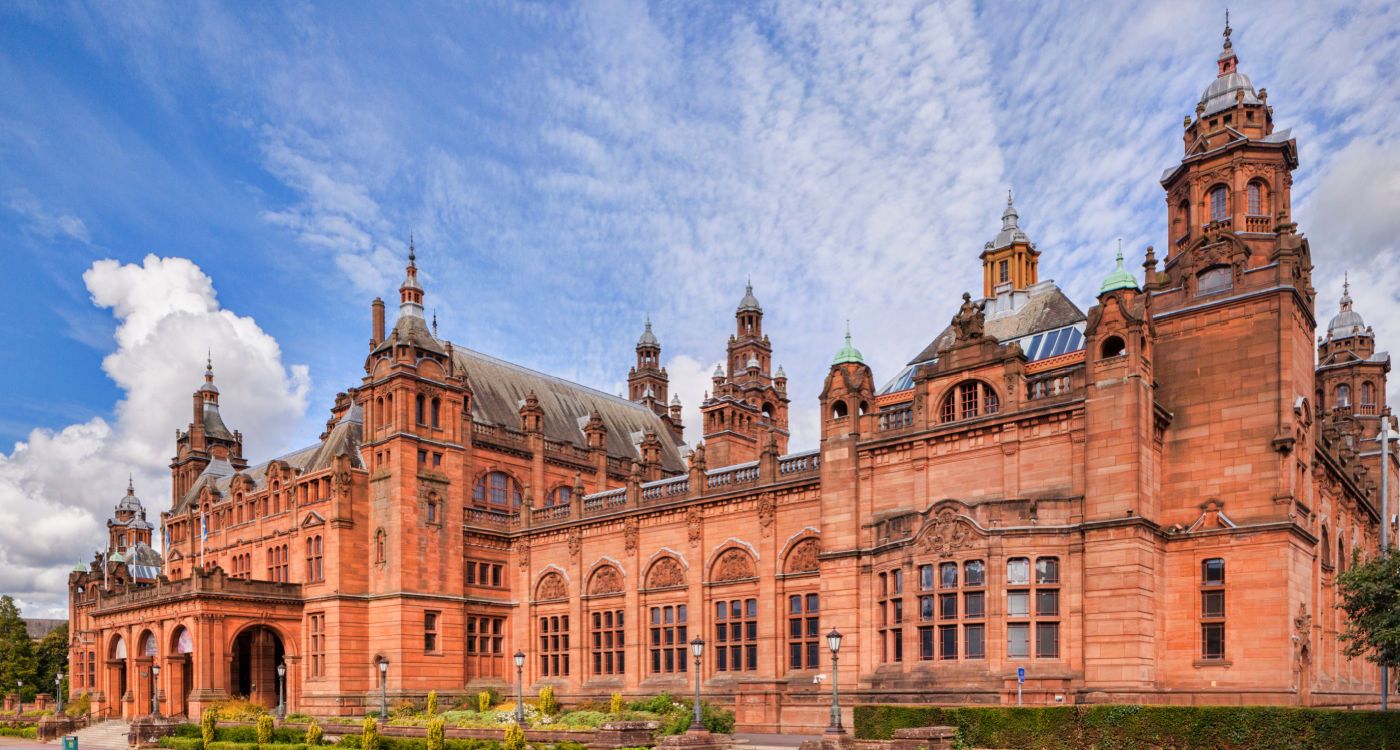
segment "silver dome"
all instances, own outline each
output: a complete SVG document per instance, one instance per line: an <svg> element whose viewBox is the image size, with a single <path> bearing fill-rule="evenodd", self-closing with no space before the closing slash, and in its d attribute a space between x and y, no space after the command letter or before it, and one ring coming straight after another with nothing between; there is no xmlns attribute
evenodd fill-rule
<svg viewBox="0 0 1400 750"><path fill-rule="evenodd" d="M1344 281L1344 291L1340 301L1340 310L1331 320L1328 326L1328 338L1333 339L1339 339L1362 335L1369 335L1369 331L1361 315L1352 309L1352 300L1349 294L1349 281Z"/></svg>

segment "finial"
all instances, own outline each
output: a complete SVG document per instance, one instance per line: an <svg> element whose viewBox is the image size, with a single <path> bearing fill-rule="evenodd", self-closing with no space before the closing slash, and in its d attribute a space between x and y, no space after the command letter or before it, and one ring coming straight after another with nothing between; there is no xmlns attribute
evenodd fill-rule
<svg viewBox="0 0 1400 750"><path fill-rule="evenodd" d="M1124 258L1122 250L1122 238L1120 237L1117 242L1118 243L1118 247L1116 259L1119 267L1121 268L1123 263Z"/></svg>
<svg viewBox="0 0 1400 750"><path fill-rule="evenodd" d="M746 276L746 289L748 292L752 292L751 274L750 276Z"/></svg>
<svg viewBox="0 0 1400 750"><path fill-rule="evenodd" d="M1225 40L1225 45L1227 48L1231 46L1231 38L1232 31L1229 20L1229 10L1227 6L1225 10L1225 25L1223 33Z"/></svg>
<svg viewBox="0 0 1400 750"><path fill-rule="evenodd" d="M850 323L849 319L846 319L845 336L845 342L849 345L851 341L851 334Z"/></svg>
<svg viewBox="0 0 1400 750"><path fill-rule="evenodd" d="M416 260L415 249L414 237L412 231L410 234L410 241L409 262L410 266L414 265Z"/></svg>
<svg viewBox="0 0 1400 750"><path fill-rule="evenodd" d="M134 495L134 483L132 474L129 473L127 493L129 497L130 496Z"/></svg>
<svg viewBox="0 0 1400 750"><path fill-rule="evenodd" d="M1007 194L1007 205L1009 208L1012 204L1012 189L1008 187Z"/></svg>
<svg viewBox="0 0 1400 750"><path fill-rule="evenodd" d="M438 334L437 318L435 308L433 312L432 323L432 328L433 336L436 338Z"/></svg>

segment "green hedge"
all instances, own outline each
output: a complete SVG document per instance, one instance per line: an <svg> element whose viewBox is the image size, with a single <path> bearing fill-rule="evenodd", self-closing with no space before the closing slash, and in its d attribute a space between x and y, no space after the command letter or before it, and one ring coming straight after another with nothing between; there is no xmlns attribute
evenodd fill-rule
<svg viewBox="0 0 1400 750"><path fill-rule="evenodd" d="M890 739L895 729L943 725L957 727L963 746L1043 750L1154 750L1165 746L1184 750L1400 750L1400 712L1350 711L1326 709L1266 707L1192 707L1119 705L1042 707L950 707L858 706L854 708L855 736L859 739Z"/></svg>
<svg viewBox="0 0 1400 750"><path fill-rule="evenodd" d="M504 750L504 744L498 740L469 738L471 739L445 739L445 750ZM381 750L427 750L426 738L412 738L390 737L380 735L379 740ZM566 741L554 743L531 743L533 747L543 750L586 750L586 746L582 743ZM359 750L361 746L361 737L357 735L346 735L339 740L337 747Z"/></svg>
<svg viewBox="0 0 1400 750"><path fill-rule="evenodd" d="M37 728L34 726L24 726L20 727L10 726L4 726L0 728L0 736L25 738L30 739L36 739L37 735Z"/></svg>
<svg viewBox="0 0 1400 750"><path fill-rule="evenodd" d="M217 726L215 732L215 744L224 743L257 744L257 728L253 726ZM280 727L273 730L272 740L274 744L303 744L305 740L305 729L301 727ZM201 727L196 724L182 724L176 727L174 737L201 739ZM178 750L190 750L181 746Z"/></svg>

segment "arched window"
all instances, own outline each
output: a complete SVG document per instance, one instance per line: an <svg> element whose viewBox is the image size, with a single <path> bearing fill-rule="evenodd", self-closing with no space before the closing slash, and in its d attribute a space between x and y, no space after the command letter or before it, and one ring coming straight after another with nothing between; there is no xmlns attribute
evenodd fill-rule
<svg viewBox="0 0 1400 750"><path fill-rule="evenodd" d="M1375 405L1375 392L1374 385L1368 381L1364 381L1361 386L1361 404L1363 408L1373 408Z"/></svg>
<svg viewBox="0 0 1400 750"><path fill-rule="evenodd" d="M1178 205L1176 218L1174 222L1174 239L1180 239L1189 235L1190 231L1190 211L1188 201L1183 199Z"/></svg>
<svg viewBox="0 0 1400 750"><path fill-rule="evenodd" d="M1232 287L1232 278L1229 266L1216 266L1202 271L1197 274L1197 295L1206 295L1226 290Z"/></svg>
<svg viewBox="0 0 1400 750"><path fill-rule="evenodd" d="M1329 568L1333 566L1332 552L1329 533L1327 527L1323 526L1321 530L1321 536L1320 547L1323 566Z"/></svg>
<svg viewBox="0 0 1400 750"><path fill-rule="evenodd" d="M841 419L848 416L848 407L844 400L836 400L832 406L832 419Z"/></svg>
<svg viewBox="0 0 1400 750"><path fill-rule="evenodd" d="M1100 358L1105 359L1120 356L1125 353L1125 342L1121 337L1115 336L1109 336L1103 341L1100 351Z"/></svg>
<svg viewBox="0 0 1400 750"><path fill-rule="evenodd" d="M1343 573L1346 569L1348 560L1347 559L1344 539L1340 535L1337 544L1337 569L1338 573Z"/></svg>
<svg viewBox="0 0 1400 750"><path fill-rule="evenodd" d="M1228 218L1227 209L1227 191L1224 185L1213 187L1209 194L1209 203L1210 217L1211 221L1223 221Z"/></svg>
<svg viewBox="0 0 1400 750"><path fill-rule="evenodd" d="M999 412L1000 404L999 397L991 387L979 381L971 380L959 384L948 392L943 401L940 408L941 421L948 422L973 418L984 415L991 415Z"/></svg>
<svg viewBox="0 0 1400 750"><path fill-rule="evenodd" d="M765 419L771 420L774 418L775 412L773 405L771 403L765 402L762 407L762 413Z"/></svg>
<svg viewBox="0 0 1400 750"><path fill-rule="evenodd" d="M573 493L573 488L566 485L561 485L550 492L546 499L546 506L569 505L571 501Z"/></svg>
<svg viewBox="0 0 1400 750"><path fill-rule="evenodd" d="M415 420L417 425L426 425L425 414L425 397L420 394L415 397Z"/></svg>
<svg viewBox="0 0 1400 750"><path fill-rule="evenodd" d="M1263 203L1263 188L1261 183L1257 181L1251 181L1247 187L1247 211L1250 216L1258 216L1265 215Z"/></svg>
<svg viewBox="0 0 1400 750"><path fill-rule="evenodd" d="M431 402L430 417L431 426L436 429L441 427L440 413L441 409L441 402L440 398L433 398Z"/></svg>
<svg viewBox="0 0 1400 750"><path fill-rule="evenodd" d="M375 539L375 563L384 563L386 560L386 533L383 528L376 530Z"/></svg>
<svg viewBox="0 0 1400 750"><path fill-rule="evenodd" d="M387 414L384 408L384 401L383 397L378 397L375 403L375 407L373 425L382 428L388 424Z"/></svg>
<svg viewBox="0 0 1400 750"><path fill-rule="evenodd" d="M492 504L490 505L517 507L521 505L522 499L522 493L520 485L510 475L503 472L496 471L487 473L477 480L473 493L473 501L479 505Z"/></svg>
<svg viewBox="0 0 1400 750"><path fill-rule="evenodd" d="M1348 407L1351 405L1350 398L1350 390L1348 385L1343 383L1336 386L1334 392L1335 397L1334 402L1337 407Z"/></svg>

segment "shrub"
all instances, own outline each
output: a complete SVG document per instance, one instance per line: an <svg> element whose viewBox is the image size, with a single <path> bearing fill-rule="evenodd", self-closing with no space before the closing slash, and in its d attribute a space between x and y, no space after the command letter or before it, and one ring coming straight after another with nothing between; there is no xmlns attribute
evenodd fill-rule
<svg viewBox="0 0 1400 750"><path fill-rule="evenodd" d="M1169 746L1181 750L1276 750L1280 748L1316 748L1320 750L1395 750L1395 738L1400 736L1400 714L1326 709L1267 707L1090 705L1084 706L1030 707L961 707L855 706L856 739L890 739L895 729L939 725L957 726L961 742L970 747L1031 747L1049 750L1073 750L1088 747L1140 750Z"/></svg>
<svg viewBox="0 0 1400 750"><path fill-rule="evenodd" d="M216 728L214 739L218 742L241 744L259 744L260 726L229 726ZM304 731L283 726L283 728L272 728L269 743L274 744L301 744L304 739Z"/></svg>
<svg viewBox="0 0 1400 750"><path fill-rule="evenodd" d="M37 739L37 727L31 726L18 727L4 726L0 728L0 736L33 739Z"/></svg>
<svg viewBox="0 0 1400 750"><path fill-rule="evenodd" d="M438 697L436 691L433 690L428 693L426 703L426 713L430 716L437 714L438 702Z"/></svg>
<svg viewBox="0 0 1400 750"><path fill-rule="evenodd" d="M553 686L545 686L539 691L538 698L539 698L538 705L539 711L543 714L549 716L556 714L559 710L559 705L555 697Z"/></svg>
<svg viewBox="0 0 1400 750"><path fill-rule="evenodd" d="M435 717L429 724L427 729L426 740L427 750L444 750L445 746L445 722L443 718L439 717Z"/></svg>
<svg viewBox="0 0 1400 750"><path fill-rule="evenodd" d="M309 747L313 747L322 743L323 731L318 722L313 718L308 721L305 733L305 744Z"/></svg>
<svg viewBox="0 0 1400 750"><path fill-rule="evenodd" d="M218 712L216 708L210 707L204 711L201 717L201 736L203 744L207 746L216 741L216 729L218 717Z"/></svg>
<svg viewBox="0 0 1400 750"><path fill-rule="evenodd" d="M492 704L492 697L490 692L486 691L482 691L477 694L477 710L484 713L490 709Z"/></svg>
<svg viewBox="0 0 1400 750"><path fill-rule="evenodd" d="M205 748L205 750L307 750L306 746L298 743L274 743L263 746L260 746L254 743L238 742L221 742L213 743Z"/></svg>
<svg viewBox="0 0 1400 750"><path fill-rule="evenodd" d="M609 712L612 714L617 714L621 712L623 707L623 699L621 693L612 693L610 699Z"/></svg>
<svg viewBox="0 0 1400 750"><path fill-rule="evenodd" d="M256 741L259 746L271 744L274 725L273 717L269 715L263 715L258 718L256 726Z"/></svg>
<svg viewBox="0 0 1400 750"><path fill-rule="evenodd" d="M519 724L513 723L506 726L503 745L505 750L525 750L526 744L524 730Z"/></svg>
<svg viewBox="0 0 1400 750"><path fill-rule="evenodd" d="M73 699L64 707L64 712L67 716L75 718L86 715L91 712L91 698L88 693L84 693Z"/></svg>
<svg viewBox="0 0 1400 750"><path fill-rule="evenodd" d="M416 705L411 701L405 700L394 705L390 710L390 718L410 718L416 715L418 712Z"/></svg>
<svg viewBox="0 0 1400 750"><path fill-rule="evenodd" d="M168 748L171 750L203 750L203 741L198 737L170 736L159 739L159 746L163 748Z"/></svg>
<svg viewBox="0 0 1400 750"><path fill-rule="evenodd" d="M266 709L262 706L244 699L232 699L221 701L215 701L210 707L217 712L220 718L231 721L256 721L258 717L267 713Z"/></svg>
<svg viewBox="0 0 1400 750"><path fill-rule="evenodd" d="M362 750L379 750L379 739L377 729L377 721L371 717L366 717L363 722L362 727L362 737L361 746Z"/></svg>

